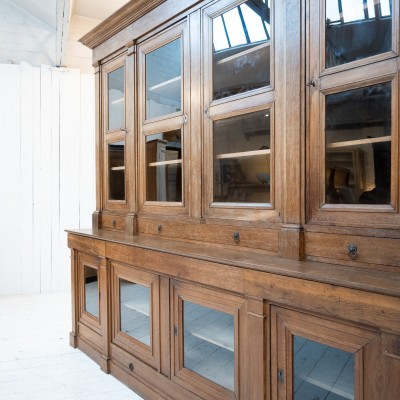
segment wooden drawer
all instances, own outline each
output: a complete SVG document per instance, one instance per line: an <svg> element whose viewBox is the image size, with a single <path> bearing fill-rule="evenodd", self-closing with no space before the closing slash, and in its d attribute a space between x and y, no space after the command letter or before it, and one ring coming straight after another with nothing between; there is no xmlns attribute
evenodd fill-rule
<svg viewBox="0 0 400 400"><path fill-rule="evenodd" d="M307 258L315 260L329 260L329 262L349 263L356 265L363 266L363 264L371 264L381 266L400 267L400 239L371 237L361 236L307 232L305 235L305 253ZM350 251L352 244L357 249L352 255Z"/></svg>
<svg viewBox="0 0 400 400"><path fill-rule="evenodd" d="M111 214L102 214L101 217L101 225L103 229L109 229L125 231L126 221L126 220L125 216L119 216Z"/></svg>

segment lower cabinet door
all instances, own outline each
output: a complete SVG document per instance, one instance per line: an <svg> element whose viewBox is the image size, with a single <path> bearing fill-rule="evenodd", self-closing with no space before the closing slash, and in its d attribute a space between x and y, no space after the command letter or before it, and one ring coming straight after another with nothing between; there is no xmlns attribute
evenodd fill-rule
<svg viewBox="0 0 400 400"><path fill-rule="evenodd" d="M157 369L159 368L160 361L159 324L159 276L130 266L120 264L115 262L111 262L112 320L112 343Z"/></svg>
<svg viewBox="0 0 400 400"><path fill-rule="evenodd" d="M172 280L171 284L172 324L173 329L172 352L172 379L176 382L206 399L240 399L240 376L239 365L242 358L243 327L241 323L243 319L245 302L243 298L214 290Z"/></svg>
<svg viewBox="0 0 400 400"><path fill-rule="evenodd" d="M77 278L78 324L79 336L94 345L99 350L104 352L102 337L103 333L102 329L107 323L104 315L102 315L103 304L100 294L106 281L102 267L103 259L90 255L82 253L78 253L77 264Z"/></svg>
<svg viewBox="0 0 400 400"><path fill-rule="evenodd" d="M378 361L380 354L379 348L380 338L379 332L299 312L272 306L271 321L272 398L289 400L340 400L351 399L360 400L368 398L364 396L366 375L369 367L367 361L375 358L379 365Z"/></svg>

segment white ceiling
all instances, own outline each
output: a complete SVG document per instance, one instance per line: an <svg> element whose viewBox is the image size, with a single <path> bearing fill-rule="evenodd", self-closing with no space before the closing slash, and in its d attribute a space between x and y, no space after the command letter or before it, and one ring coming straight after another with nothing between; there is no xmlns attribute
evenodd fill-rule
<svg viewBox="0 0 400 400"><path fill-rule="evenodd" d="M103 20L105 19L128 2L130 0L74 0L73 10L73 14L79 15L94 19Z"/></svg>
<svg viewBox="0 0 400 400"><path fill-rule="evenodd" d="M101 21L104 20L128 2L130 0L9 0L7 1L22 10L23 12L28 14L39 20L55 31L60 20L60 18L57 23L57 7L60 9L65 8L59 5L69 3L72 12L68 19L70 20L74 14Z"/></svg>

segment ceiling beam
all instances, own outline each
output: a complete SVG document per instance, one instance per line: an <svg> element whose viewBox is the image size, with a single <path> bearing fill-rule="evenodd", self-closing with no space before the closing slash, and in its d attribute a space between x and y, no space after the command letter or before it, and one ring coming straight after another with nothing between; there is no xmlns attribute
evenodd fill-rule
<svg viewBox="0 0 400 400"><path fill-rule="evenodd" d="M57 24L56 53L56 57L57 66L65 66L66 55L69 30L71 20L72 16L72 12L74 5L74 0L57 0Z"/></svg>

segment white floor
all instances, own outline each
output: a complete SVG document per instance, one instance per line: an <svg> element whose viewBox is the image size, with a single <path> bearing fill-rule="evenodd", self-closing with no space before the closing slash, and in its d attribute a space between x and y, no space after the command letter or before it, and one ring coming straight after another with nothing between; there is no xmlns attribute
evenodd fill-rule
<svg viewBox="0 0 400 400"><path fill-rule="evenodd" d="M117 380L101 371L98 365L78 350L69 347L69 333L71 329L71 304L69 292L50 294L19 296L0 296L0 400L7 400L116 400L142 400L141 398Z"/></svg>

